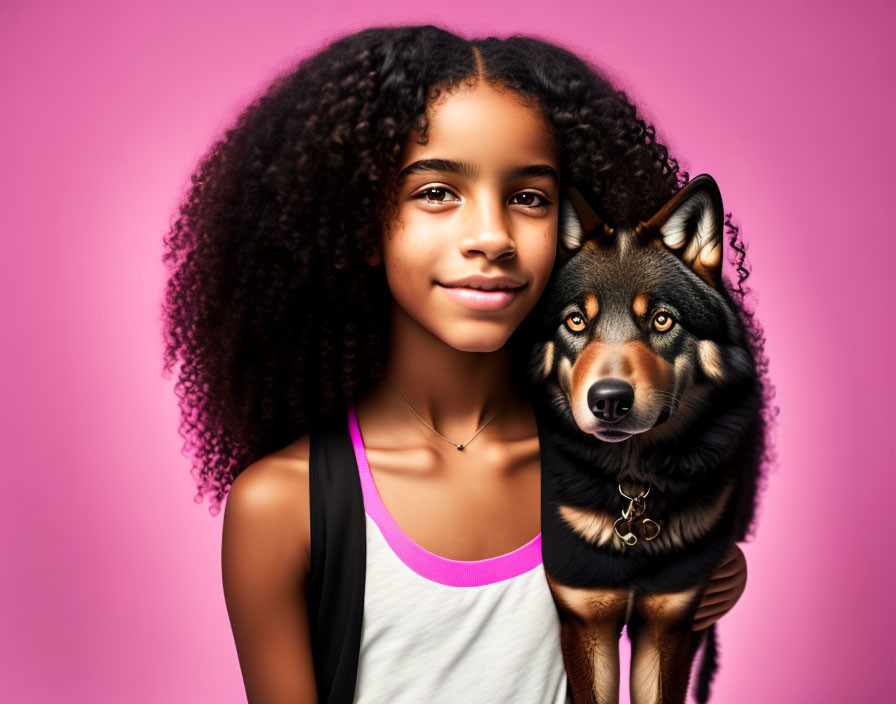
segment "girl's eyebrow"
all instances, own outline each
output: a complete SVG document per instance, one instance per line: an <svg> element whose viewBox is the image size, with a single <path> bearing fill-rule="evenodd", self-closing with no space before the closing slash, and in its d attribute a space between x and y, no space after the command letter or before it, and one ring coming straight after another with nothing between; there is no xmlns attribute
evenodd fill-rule
<svg viewBox="0 0 896 704"><path fill-rule="evenodd" d="M455 173L474 178L478 173L477 167L469 162L436 158L415 161L404 168L399 174L398 179L399 183L414 174L433 171ZM559 185L559 175L556 169L547 164L533 164L513 167L507 174L508 178L512 179L547 176L553 180L555 185Z"/></svg>

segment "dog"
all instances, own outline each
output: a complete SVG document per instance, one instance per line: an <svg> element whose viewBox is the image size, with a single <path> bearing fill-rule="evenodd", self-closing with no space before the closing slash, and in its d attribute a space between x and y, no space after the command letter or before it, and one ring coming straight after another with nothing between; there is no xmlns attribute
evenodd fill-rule
<svg viewBox="0 0 896 704"><path fill-rule="evenodd" d="M686 183L651 219L632 229L613 228L601 218L592 192L570 184L561 205L558 262L532 317L534 334L525 372L534 393L542 460L542 531L544 568L560 616L562 649L576 704L611 704L619 701L619 638L624 624L632 644L630 692L633 704L685 703L692 662L700 645L704 646L696 690L697 701L706 702L715 668L715 625L697 632L690 628L709 579L736 542L745 538L754 518L765 443L764 400L759 362L741 308L723 282L723 209L715 179L705 173Z"/></svg>

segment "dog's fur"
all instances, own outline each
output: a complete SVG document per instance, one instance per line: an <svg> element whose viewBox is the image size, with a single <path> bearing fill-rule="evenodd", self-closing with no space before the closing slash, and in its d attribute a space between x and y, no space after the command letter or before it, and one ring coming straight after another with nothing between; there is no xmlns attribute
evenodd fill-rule
<svg viewBox="0 0 896 704"><path fill-rule="evenodd" d="M697 690L698 701L706 701L715 666L715 627L693 632L690 625L709 578L737 540L743 540L753 521L764 446L763 397L760 377L741 311L722 279L723 219L721 196L713 178L703 174L686 184L656 215L633 230L612 230L585 196L588 190L567 187L561 213L561 258L534 314L537 340L527 374L534 388L542 455L542 529L544 565L561 618L563 650L576 704L618 702L619 681L618 639L624 623L632 640L631 697L634 704L684 703L693 659L702 640L706 639ZM617 533L613 526L629 503L620 492L630 495L650 487L626 537L627 524ZM646 517L659 525L659 533L649 540L651 526L637 524Z"/></svg>

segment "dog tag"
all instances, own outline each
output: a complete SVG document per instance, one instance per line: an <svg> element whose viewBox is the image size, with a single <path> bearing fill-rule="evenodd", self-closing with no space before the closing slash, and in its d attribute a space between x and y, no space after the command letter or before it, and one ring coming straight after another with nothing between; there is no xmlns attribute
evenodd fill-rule
<svg viewBox="0 0 896 704"><path fill-rule="evenodd" d="M637 497L630 500L627 508L623 510L622 517L628 520L633 520L640 517L646 511L646 505L642 497Z"/></svg>
<svg viewBox="0 0 896 704"><path fill-rule="evenodd" d="M645 518L640 521L626 520L626 517L620 517L614 524L614 530L616 534L626 545L633 546L641 539L648 541L653 540L660 532L660 528L659 524L649 518Z"/></svg>
<svg viewBox="0 0 896 704"><path fill-rule="evenodd" d="M627 545L632 546L636 544L638 540L637 536L632 532L633 522L620 517L614 524L614 530L617 536Z"/></svg>
<svg viewBox="0 0 896 704"><path fill-rule="evenodd" d="M660 533L660 527L658 523L648 518L644 518L641 523L643 528L644 536L643 536L645 540L649 541L655 538Z"/></svg>
<svg viewBox="0 0 896 704"><path fill-rule="evenodd" d="M622 510L622 515L614 522L614 531L625 545L633 546L641 539L649 541L657 537L660 531L660 525L652 519L645 517L638 521L644 514L646 510L646 497L650 491L650 484L634 496L624 493L621 482L618 486L621 495L629 500L628 506Z"/></svg>

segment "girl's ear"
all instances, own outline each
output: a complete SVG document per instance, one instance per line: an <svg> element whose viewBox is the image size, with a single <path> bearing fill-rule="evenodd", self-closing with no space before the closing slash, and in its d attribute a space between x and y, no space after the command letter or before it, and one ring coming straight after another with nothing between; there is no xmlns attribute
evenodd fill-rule
<svg viewBox="0 0 896 704"><path fill-rule="evenodd" d="M715 180L707 174L701 174L690 181L680 190L646 223L642 222L636 229L637 238L643 243L663 246L679 258L698 275L715 288L721 288L723 232L724 223L721 195Z"/></svg>
<svg viewBox="0 0 896 704"><path fill-rule="evenodd" d="M614 232L612 228L608 227L579 189L574 186L567 186L561 199L558 232L558 246L556 263L563 264L580 250L588 240L599 240L612 239Z"/></svg>

